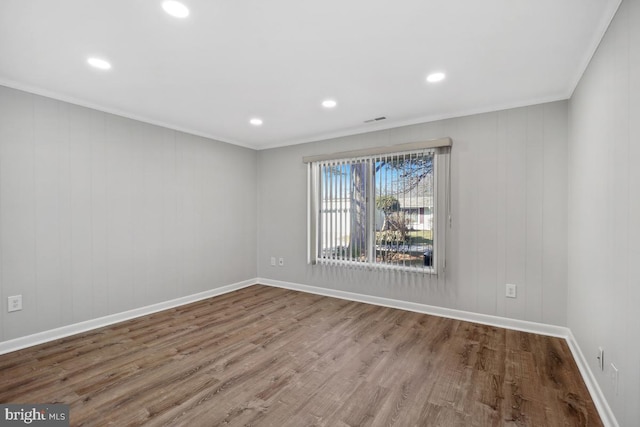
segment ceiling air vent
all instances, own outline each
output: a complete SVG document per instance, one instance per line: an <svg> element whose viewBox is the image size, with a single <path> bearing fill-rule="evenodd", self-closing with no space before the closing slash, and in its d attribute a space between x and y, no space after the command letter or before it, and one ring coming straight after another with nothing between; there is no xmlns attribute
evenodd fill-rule
<svg viewBox="0 0 640 427"><path fill-rule="evenodd" d="M374 118L373 119L365 120L364 123L370 123L378 121L384 120L387 118L383 116L380 117Z"/></svg>

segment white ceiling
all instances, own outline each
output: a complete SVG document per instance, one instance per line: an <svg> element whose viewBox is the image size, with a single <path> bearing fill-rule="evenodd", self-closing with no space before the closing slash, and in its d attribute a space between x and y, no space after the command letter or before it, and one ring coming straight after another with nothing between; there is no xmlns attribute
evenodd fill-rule
<svg viewBox="0 0 640 427"><path fill-rule="evenodd" d="M0 84L9 86L240 145L258 149L286 145L384 128L569 98L621 0L270 0L184 0L191 15L182 21L164 13L160 0L0 0ZM102 56L113 64L110 71L93 70L85 61L90 55ZM434 71L444 71L448 77L438 85L425 82L426 75ZM329 111L320 105L328 97L337 100L339 106ZM248 120L260 116L265 122L260 128L249 125ZM387 120L365 125L364 120L386 115Z"/></svg>

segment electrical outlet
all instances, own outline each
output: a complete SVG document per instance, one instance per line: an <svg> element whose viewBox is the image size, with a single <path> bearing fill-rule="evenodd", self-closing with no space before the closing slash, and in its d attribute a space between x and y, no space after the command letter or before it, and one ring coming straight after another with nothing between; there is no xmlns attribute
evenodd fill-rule
<svg viewBox="0 0 640 427"><path fill-rule="evenodd" d="M22 295L18 295L14 296L9 296L8 299L8 312L11 312L18 311L22 310Z"/></svg>
<svg viewBox="0 0 640 427"><path fill-rule="evenodd" d="M285 258L281 257L279 259L279 266L282 266L280 267L284 266L284 259Z"/></svg>
<svg viewBox="0 0 640 427"><path fill-rule="evenodd" d="M271 257L270 260L270 264L272 267L276 266L276 259L275 257Z"/></svg>
<svg viewBox="0 0 640 427"><path fill-rule="evenodd" d="M506 284L506 297L511 298L516 298L517 296L517 286L514 284Z"/></svg>
<svg viewBox="0 0 640 427"><path fill-rule="evenodd" d="M597 359L598 361L598 366L602 372L603 370L604 372L604 351L602 347L598 347Z"/></svg>
<svg viewBox="0 0 640 427"><path fill-rule="evenodd" d="M610 375L611 381L613 389L614 389L615 395L618 395L619 372L616 366L612 363L611 362L610 367L611 368Z"/></svg>

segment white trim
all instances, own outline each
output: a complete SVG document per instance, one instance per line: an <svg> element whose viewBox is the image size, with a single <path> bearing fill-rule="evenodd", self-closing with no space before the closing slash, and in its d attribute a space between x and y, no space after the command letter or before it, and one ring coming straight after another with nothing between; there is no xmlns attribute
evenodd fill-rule
<svg viewBox="0 0 640 427"><path fill-rule="evenodd" d="M18 90L106 113L118 116L209 139L220 142L252 149L258 151L289 146L353 136L432 122L481 114L491 113L549 103L568 100L577 86L578 81L566 91L562 91L550 96L528 99L521 102L498 104L491 104L477 108L458 110L443 114L433 114L405 120L391 121L384 121L374 124L359 126L355 128L333 132L324 132L313 136L299 137L283 141L267 141L252 143L236 140L181 126L165 121L152 119L145 116L134 114L120 109L108 107L54 91L4 78L0 78L0 86ZM584 69L578 75L578 79L582 76ZM588 65L588 61L584 68Z"/></svg>
<svg viewBox="0 0 640 427"><path fill-rule="evenodd" d="M622 2L622 0L612 2L608 2L594 33L593 32L593 37L585 54L576 70L576 74L569 81L570 86L567 95L567 99L571 99L576 89L601 43Z"/></svg>
<svg viewBox="0 0 640 427"><path fill-rule="evenodd" d="M260 150L264 150L321 141L324 141L382 131L391 130L402 127L429 123L448 119L466 117L479 114L491 113L549 103L568 100L570 96L571 90L561 90L552 95L536 98L532 98L518 102L513 102L498 104L490 104L476 108L460 110L454 110L449 113L428 115L406 120L386 120L335 132L325 132L312 136L295 138L288 140L272 142L265 142L255 149Z"/></svg>
<svg viewBox="0 0 640 427"><path fill-rule="evenodd" d="M457 110L444 114L434 114L406 120L390 121L384 121L368 125L362 125L351 129L333 132L323 132L314 136L298 137L289 140L269 141L250 143L227 138L160 120L156 120L145 116L131 113L120 109L108 107L54 91L4 78L0 78L0 85L10 88L99 111L189 134L258 151L295 145L358 135L379 131L449 119L494 112L565 100L569 98L576 86L569 87L566 93L562 92L549 96L538 98L532 98L521 102L500 104L491 104L477 108L462 110Z"/></svg>
<svg viewBox="0 0 640 427"><path fill-rule="evenodd" d="M612 410L607 401L593 373L572 332L568 328L568 335L566 339L575 361L592 398L599 414L605 426L618 427L619 425Z"/></svg>
<svg viewBox="0 0 640 427"><path fill-rule="evenodd" d="M71 96L65 95L55 91L51 91L40 87L0 78L0 86L2 86L40 96L86 108L122 117L140 122L162 127L167 129L205 138L219 142L243 147L255 150L259 150L258 146L227 138L225 138L191 128L182 126L166 121L153 119L143 115L134 114L121 109L109 107L87 101Z"/></svg>
<svg viewBox="0 0 640 427"><path fill-rule="evenodd" d="M433 315L492 326L549 336L557 337L565 339L568 345L603 423L605 427L619 427L618 423L570 329L566 327L545 324L476 313L392 299L306 285L264 278L258 278L256 283L265 285L342 299Z"/></svg>
<svg viewBox="0 0 640 427"><path fill-rule="evenodd" d="M15 351L29 347L102 327L176 307L234 291L257 284L255 279L252 279L216 288L206 291L135 309L73 324L49 330L18 338L2 342L0 342L0 355Z"/></svg>
<svg viewBox="0 0 640 427"><path fill-rule="evenodd" d="M276 287L348 300L404 310L482 324L492 326L556 337L567 338L570 331L565 327L507 318L452 309L405 301L386 298L312 286L264 278L258 278L256 283Z"/></svg>
<svg viewBox="0 0 640 427"><path fill-rule="evenodd" d="M136 309L62 327L7 341L0 342L0 355L32 346L128 320L227 293L257 284L287 289L336 298L421 313L515 330L562 338L566 340L593 401L605 427L619 427L617 420L595 378L594 374L569 328L458 310L417 303L306 285L264 278L255 278L220 287L207 291Z"/></svg>

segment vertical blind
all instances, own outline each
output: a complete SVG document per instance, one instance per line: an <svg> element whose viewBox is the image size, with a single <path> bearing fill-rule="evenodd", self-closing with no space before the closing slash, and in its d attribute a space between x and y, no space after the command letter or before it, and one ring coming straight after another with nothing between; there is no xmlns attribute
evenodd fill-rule
<svg viewBox="0 0 640 427"><path fill-rule="evenodd" d="M347 262L351 263L368 262L371 249L369 236L370 232L371 210L368 205L371 189L371 176L372 158L357 158L355 159L344 159L336 161L320 162L318 166L320 176L319 183L318 260L326 262Z"/></svg>
<svg viewBox="0 0 640 427"><path fill-rule="evenodd" d="M437 273L437 247L442 247L437 216L438 184L437 148L427 148L414 150L335 159L322 159L309 162L309 259L311 263L377 267Z"/></svg>

